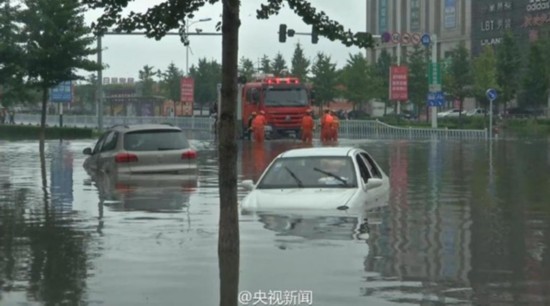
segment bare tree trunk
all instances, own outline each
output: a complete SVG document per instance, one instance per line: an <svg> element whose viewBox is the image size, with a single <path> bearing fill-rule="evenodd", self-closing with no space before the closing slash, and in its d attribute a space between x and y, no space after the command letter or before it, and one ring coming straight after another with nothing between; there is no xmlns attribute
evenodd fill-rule
<svg viewBox="0 0 550 306"><path fill-rule="evenodd" d="M43 143L45 139L45 127L46 123L47 107L48 93L48 89L46 88L42 88L42 108L41 112L40 133L39 137L40 136L39 140Z"/></svg>
<svg viewBox="0 0 550 306"><path fill-rule="evenodd" d="M460 98L459 105L459 127L462 128L463 126L463 116L462 112L463 110L463 106L464 98Z"/></svg>
<svg viewBox="0 0 550 306"><path fill-rule="evenodd" d="M218 251L220 274L220 305L238 306L239 255L240 239L239 235L237 189L237 158L236 125L237 80L238 68L238 38L240 22L239 17L240 0L228 0L223 2L222 37L222 86L221 90L222 100L219 123L219 144L218 148L219 162L219 176L220 213L219 226ZM226 257L238 258L229 268L222 264ZM229 270L235 272L232 282L225 282L225 277Z"/></svg>

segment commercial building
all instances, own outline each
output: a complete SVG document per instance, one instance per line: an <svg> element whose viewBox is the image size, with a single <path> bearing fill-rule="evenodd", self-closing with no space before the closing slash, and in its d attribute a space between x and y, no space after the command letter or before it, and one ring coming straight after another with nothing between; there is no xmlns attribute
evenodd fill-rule
<svg viewBox="0 0 550 306"><path fill-rule="evenodd" d="M420 39L424 33L437 34L438 48L438 57L443 58L449 55L449 51L456 47L459 42L464 42L467 48L471 49L472 17L472 0L367 0L367 32L377 35L392 37L389 42L381 42L372 50L367 50L367 57L371 62L377 59L381 51L385 49L392 55L397 56L398 43L401 42L402 56L406 57L408 51L416 45L422 46Z"/></svg>

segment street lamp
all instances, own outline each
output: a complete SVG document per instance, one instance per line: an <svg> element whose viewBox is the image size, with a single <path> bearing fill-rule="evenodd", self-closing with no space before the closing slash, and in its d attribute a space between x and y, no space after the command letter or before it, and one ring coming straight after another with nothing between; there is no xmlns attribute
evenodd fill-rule
<svg viewBox="0 0 550 306"><path fill-rule="evenodd" d="M186 30L185 32L186 36L189 32L189 29L191 25L201 22L206 22L212 20L212 18L204 18L200 19L190 23L186 23ZM186 47L186 75L188 76L189 74L189 41Z"/></svg>

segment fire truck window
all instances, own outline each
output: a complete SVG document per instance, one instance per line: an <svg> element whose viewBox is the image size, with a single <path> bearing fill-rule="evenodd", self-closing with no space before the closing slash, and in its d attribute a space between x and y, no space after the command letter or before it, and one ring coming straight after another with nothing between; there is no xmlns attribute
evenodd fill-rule
<svg viewBox="0 0 550 306"><path fill-rule="evenodd" d="M251 100L253 104L254 104L258 103L260 99L259 92L257 89L254 88L252 89L251 90L252 99Z"/></svg>
<svg viewBox="0 0 550 306"><path fill-rule="evenodd" d="M246 102L249 103L253 103L252 100L252 89L248 89L246 92Z"/></svg>
<svg viewBox="0 0 550 306"><path fill-rule="evenodd" d="M307 92L305 88L295 87L276 87L272 88L268 88L266 92L265 99L266 105L275 106L304 106L308 104L308 97Z"/></svg>

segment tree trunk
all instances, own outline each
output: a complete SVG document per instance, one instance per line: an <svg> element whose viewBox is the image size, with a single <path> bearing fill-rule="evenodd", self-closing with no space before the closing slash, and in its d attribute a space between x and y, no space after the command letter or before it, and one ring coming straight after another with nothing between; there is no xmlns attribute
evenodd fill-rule
<svg viewBox="0 0 550 306"><path fill-rule="evenodd" d="M39 140L43 143L45 139L45 129L46 123L47 107L48 93L48 89L46 88L42 88L42 108L41 112L40 131Z"/></svg>
<svg viewBox="0 0 550 306"><path fill-rule="evenodd" d="M238 292L239 248L240 240L239 235L237 189L237 154L236 131L236 115L238 60L238 38L240 22L239 17L240 0L226 0L223 5L222 34L222 86L221 90L222 100L219 123L219 144L218 148L219 164L219 172L218 176L219 182L220 207L218 249L220 269L220 305L238 306ZM226 256L236 257L232 268L238 272L233 278L233 282L225 282L224 277L228 267L221 265Z"/></svg>
<svg viewBox="0 0 550 306"><path fill-rule="evenodd" d="M463 116L462 112L463 110L463 106L464 98L460 98L459 105L459 127L462 128L463 126Z"/></svg>

